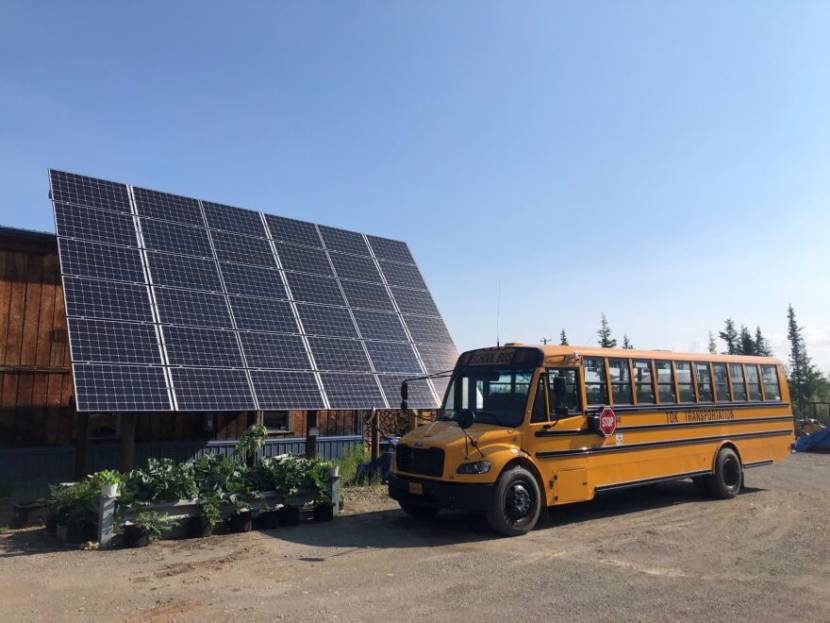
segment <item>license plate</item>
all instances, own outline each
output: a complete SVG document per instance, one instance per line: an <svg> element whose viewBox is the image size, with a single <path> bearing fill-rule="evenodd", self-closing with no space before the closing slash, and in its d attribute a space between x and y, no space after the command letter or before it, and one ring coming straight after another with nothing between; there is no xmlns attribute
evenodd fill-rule
<svg viewBox="0 0 830 623"><path fill-rule="evenodd" d="M422 483L412 482L408 482L408 491L410 494L423 495L423 487Z"/></svg>

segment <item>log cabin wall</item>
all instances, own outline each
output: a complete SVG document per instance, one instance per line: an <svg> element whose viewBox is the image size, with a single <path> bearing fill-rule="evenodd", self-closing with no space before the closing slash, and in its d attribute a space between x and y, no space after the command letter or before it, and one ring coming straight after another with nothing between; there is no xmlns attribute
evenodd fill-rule
<svg viewBox="0 0 830 623"><path fill-rule="evenodd" d="M59 270L56 239L52 234L0 228L0 446L67 445L72 441L74 413L72 405L73 385L70 371L65 312Z"/></svg>

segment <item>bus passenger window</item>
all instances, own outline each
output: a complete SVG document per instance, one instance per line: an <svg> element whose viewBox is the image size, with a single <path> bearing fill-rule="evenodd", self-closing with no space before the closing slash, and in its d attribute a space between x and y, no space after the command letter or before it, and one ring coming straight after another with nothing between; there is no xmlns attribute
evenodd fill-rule
<svg viewBox="0 0 830 623"><path fill-rule="evenodd" d="M708 363L696 362L695 364L698 386L700 401L703 402L712 402L714 399L712 384L711 375Z"/></svg>
<svg viewBox="0 0 830 623"><path fill-rule="evenodd" d="M781 398L779 385L776 367L771 365L761 366L765 398L767 400L780 400Z"/></svg>
<svg viewBox="0 0 830 623"><path fill-rule="evenodd" d="M580 411L580 405L579 390L577 380L577 370L573 368L551 368L547 369L549 381L549 387L548 391L551 398L551 410L554 406L553 402L554 390L554 379L561 376L565 381L566 391L564 404L559 405L568 409L569 413L576 413Z"/></svg>
<svg viewBox="0 0 830 623"><path fill-rule="evenodd" d="M587 401L588 405L604 405L608 404L608 398L603 358L584 358L584 371Z"/></svg>
<svg viewBox="0 0 830 623"><path fill-rule="evenodd" d="M644 360L638 360L634 362L634 382L636 391L636 395L638 404L654 404L655 400L655 396L651 366L650 361Z"/></svg>
<svg viewBox="0 0 830 623"><path fill-rule="evenodd" d="M717 401L730 401L728 378L728 374L726 364L722 363L712 363L715 377L716 397Z"/></svg>
<svg viewBox="0 0 830 623"><path fill-rule="evenodd" d="M761 392L759 375L757 366L753 365L745 365L750 400L755 401L761 401Z"/></svg>
<svg viewBox="0 0 830 623"><path fill-rule="evenodd" d="M735 401L746 401L747 399L744 383L743 367L739 364L729 364L731 384Z"/></svg>
<svg viewBox="0 0 830 623"><path fill-rule="evenodd" d="M690 362L675 362L679 395L679 402L695 402L695 396Z"/></svg>
<svg viewBox="0 0 830 623"><path fill-rule="evenodd" d="M658 388L658 395L661 404L672 403L676 403L675 391L671 363L667 361L656 361L655 364L657 374Z"/></svg>
<svg viewBox="0 0 830 623"><path fill-rule="evenodd" d="M632 394L628 364L628 360L622 359L609 359L608 362L613 401L614 404L632 404Z"/></svg>

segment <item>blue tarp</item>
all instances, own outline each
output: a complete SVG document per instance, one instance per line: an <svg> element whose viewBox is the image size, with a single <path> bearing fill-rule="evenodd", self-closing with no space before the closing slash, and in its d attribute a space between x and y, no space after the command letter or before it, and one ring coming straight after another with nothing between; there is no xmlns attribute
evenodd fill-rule
<svg viewBox="0 0 830 623"><path fill-rule="evenodd" d="M795 448L797 452L822 451L830 452L830 426L823 429L801 437L796 441Z"/></svg>

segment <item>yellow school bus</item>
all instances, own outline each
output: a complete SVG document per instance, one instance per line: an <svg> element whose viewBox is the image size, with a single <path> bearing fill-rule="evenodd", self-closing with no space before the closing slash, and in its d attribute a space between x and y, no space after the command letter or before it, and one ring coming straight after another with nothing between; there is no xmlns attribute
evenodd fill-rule
<svg viewBox="0 0 830 623"><path fill-rule="evenodd" d="M418 427L399 440L388 491L407 513L418 518L431 518L441 509L463 509L485 513L491 528L510 537L531 531L545 507L589 500L601 492L691 477L699 491L717 498L732 498L741 490L744 470L788 457L794 438L793 419L784 367L774 358L563 346L508 345L465 352L460 356L450 378L437 421Z"/></svg>

